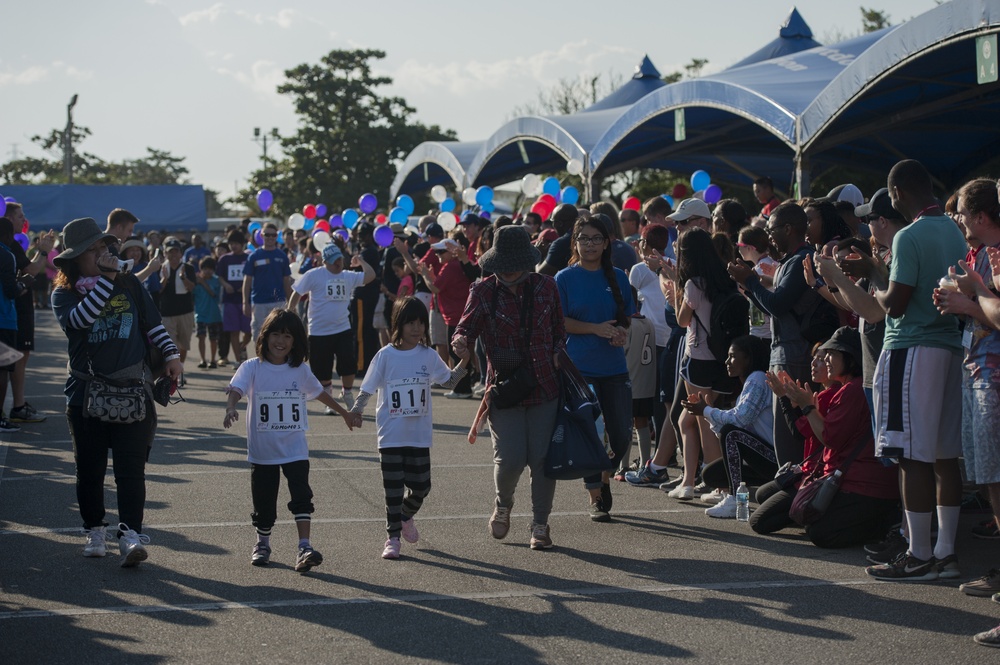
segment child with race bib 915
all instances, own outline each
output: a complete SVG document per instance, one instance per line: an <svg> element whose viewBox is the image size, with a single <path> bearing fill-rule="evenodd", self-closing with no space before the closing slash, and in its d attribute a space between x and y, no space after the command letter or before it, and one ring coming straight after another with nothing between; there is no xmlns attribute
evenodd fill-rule
<svg viewBox="0 0 1000 665"><path fill-rule="evenodd" d="M361 426L363 409L371 396L377 392L376 421L380 462L385 498L388 537L381 557L385 559L399 559L401 536L410 543L416 543L419 537L414 519L430 489L430 448L432 444L432 420L431 385L440 384L449 391L465 376L470 353L466 351L455 368L450 370L430 344L428 311L422 302L412 297L397 298L393 308L389 343L377 352L363 380L360 393L351 411L354 426Z"/></svg>
<svg viewBox="0 0 1000 665"><path fill-rule="evenodd" d="M277 517L277 500L281 473L285 476L291 498L288 507L295 519L299 539L298 554L294 568L298 572L305 572L322 563L323 556L310 545L310 534L313 494L309 484L309 464L306 434L308 428L306 400L316 399L340 413L349 428L353 429L353 416L324 391L307 364L308 348L305 328L297 314L287 309L273 309L266 318L256 343L256 357L241 364L229 384L224 427L228 429L240 418L235 407L243 396L248 397L247 426L248 459L251 464L252 523L257 533L257 542L252 551L251 565L265 567L271 560L270 534Z"/></svg>

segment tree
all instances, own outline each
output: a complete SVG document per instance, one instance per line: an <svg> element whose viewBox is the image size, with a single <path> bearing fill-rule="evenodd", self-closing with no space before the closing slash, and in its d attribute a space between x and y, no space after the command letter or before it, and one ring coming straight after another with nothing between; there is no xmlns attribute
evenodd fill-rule
<svg viewBox="0 0 1000 665"><path fill-rule="evenodd" d="M277 87L278 93L292 96L300 124L295 134L281 139L284 157L251 174L249 187L240 194L244 202L253 200L253 192L266 187L274 194L274 214L287 214L306 203L324 202L333 210L355 205L361 193L373 192L384 207L399 162L419 143L429 140L457 140L456 132L433 125L428 127L411 119L415 111L401 97L380 97L377 89L393 82L390 78L372 74L372 61L385 58L383 50L333 50L322 58L319 64L302 64L285 72L286 82Z"/></svg>
<svg viewBox="0 0 1000 665"><path fill-rule="evenodd" d="M619 73L609 72L604 74L581 74L576 78L561 78L553 86L538 91L536 100L514 107L508 115L508 120L525 115L568 115L579 111L597 102L622 85L623 78Z"/></svg>
<svg viewBox="0 0 1000 665"><path fill-rule="evenodd" d="M861 6L860 10L862 17L862 29L864 33L874 32L890 26L891 24L889 15L886 12Z"/></svg>

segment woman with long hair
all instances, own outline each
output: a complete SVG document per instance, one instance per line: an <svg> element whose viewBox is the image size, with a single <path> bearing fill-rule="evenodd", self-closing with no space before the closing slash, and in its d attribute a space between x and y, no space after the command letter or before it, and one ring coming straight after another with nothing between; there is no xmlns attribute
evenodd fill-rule
<svg viewBox="0 0 1000 665"><path fill-rule="evenodd" d="M635 311L631 290L626 274L613 266L611 256L611 233L599 214L587 219L577 221L572 231L573 245L568 267L558 272L555 278L561 300L567 334L567 353L596 393L604 418L606 430L613 454L619 459L627 453L631 437L632 394L624 349L630 317ZM609 522L611 509L610 472L584 478L585 486L590 494L590 514L592 521Z"/></svg>

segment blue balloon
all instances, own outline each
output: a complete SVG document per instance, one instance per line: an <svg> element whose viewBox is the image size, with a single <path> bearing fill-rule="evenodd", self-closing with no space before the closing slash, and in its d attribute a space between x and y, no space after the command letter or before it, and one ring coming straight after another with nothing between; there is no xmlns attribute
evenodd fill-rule
<svg viewBox="0 0 1000 665"><path fill-rule="evenodd" d="M391 210L388 216L389 223L397 223L405 225L408 220L408 214L404 208L399 205Z"/></svg>
<svg viewBox="0 0 1000 665"><path fill-rule="evenodd" d="M488 203L492 203L494 195L493 189L488 186L480 186L476 191L475 199L477 204L481 207Z"/></svg>
<svg viewBox="0 0 1000 665"><path fill-rule="evenodd" d="M495 204L491 201L485 203L480 205L480 210L487 212L493 212L495 209Z"/></svg>
<svg viewBox="0 0 1000 665"><path fill-rule="evenodd" d="M456 206L456 202L450 197L443 200L439 205L440 210L443 212L453 212Z"/></svg>
<svg viewBox="0 0 1000 665"><path fill-rule="evenodd" d="M543 192L549 194L558 199L560 192L560 182L556 177L550 176L544 180L542 188Z"/></svg>
<svg viewBox="0 0 1000 665"><path fill-rule="evenodd" d="M673 198L669 195L663 194L662 198L666 200L672 209L675 207L675 203Z"/></svg>
<svg viewBox="0 0 1000 665"><path fill-rule="evenodd" d="M313 219L306 219L303 224L303 229L307 231L311 230L314 226L317 220Z"/></svg>
<svg viewBox="0 0 1000 665"><path fill-rule="evenodd" d="M396 204L397 206L405 211L405 215L408 216L414 214L415 206L414 202L410 196L404 194L397 197Z"/></svg>
<svg viewBox="0 0 1000 665"><path fill-rule="evenodd" d="M705 190L711 183L710 175L705 170L696 170L691 177L691 183L694 192Z"/></svg>
<svg viewBox="0 0 1000 665"><path fill-rule="evenodd" d="M574 205L579 201L579 192L574 186L568 186L563 188L561 194L561 201L564 203Z"/></svg>
<svg viewBox="0 0 1000 665"><path fill-rule="evenodd" d="M283 234L280 230L277 234L277 243L280 244L284 244Z"/></svg>
<svg viewBox="0 0 1000 665"><path fill-rule="evenodd" d="M253 221L248 226L248 231L252 236L256 231L261 229L263 225L259 222Z"/></svg>
<svg viewBox="0 0 1000 665"><path fill-rule="evenodd" d="M342 219L344 227L348 229L352 229L358 221L359 217L358 212L354 209L347 209L342 214Z"/></svg>

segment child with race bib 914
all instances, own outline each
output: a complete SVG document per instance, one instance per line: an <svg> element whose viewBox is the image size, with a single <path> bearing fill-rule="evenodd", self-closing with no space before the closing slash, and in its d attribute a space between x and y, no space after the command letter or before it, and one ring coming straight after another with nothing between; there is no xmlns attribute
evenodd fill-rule
<svg viewBox="0 0 1000 665"><path fill-rule="evenodd" d="M308 428L306 400L316 399L340 413L349 428L353 429L353 416L324 391L307 364L308 348L305 328L297 314L287 309L273 309L266 318L256 343L256 357L241 364L229 384L224 427L228 429L239 417L236 407L242 397L248 397L247 420L248 459L251 464L252 523L257 533L257 542L252 551L251 565L264 566L271 562L270 534L277 517L277 500L281 473L285 476L291 498L288 507L295 519L299 539L298 554L294 568L298 572L305 572L322 563L323 556L310 545L310 534L313 494L309 484L309 464L306 434Z"/></svg>
<svg viewBox="0 0 1000 665"><path fill-rule="evenodd" d="M360 393L351 411L354 426L361 426L363 409L372 395L378 393L375 419L377 428L379 454L385 498L388 537L381 557L387 559L399 559L401 537L413 544L420 538L413 518L430 490L430 448L432 444L432 420L431 385L440 384L449 391L465 376L470 353L466 351L455 368L450 370L430 343L428 311L422 302L412 297L397 298L393 308L389 343L377 352L363 380Z"/></svg>

